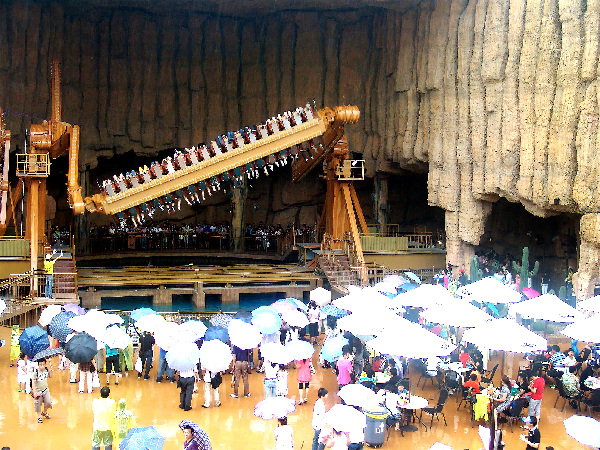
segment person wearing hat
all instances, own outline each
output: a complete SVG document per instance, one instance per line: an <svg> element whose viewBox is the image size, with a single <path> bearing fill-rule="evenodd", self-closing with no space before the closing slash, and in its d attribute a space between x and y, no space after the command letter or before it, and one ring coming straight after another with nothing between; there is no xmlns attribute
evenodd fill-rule
<svg viewBox="0 0 600 450"><path fill-rule="evenodd" d="M58 254L53 260L52 256L57 252L54 249L52 255L48 253L45 257L44 265L44 269L46 274L45 295L46 298L51 298L52 296L53 284L53 280L54 264L56 260L63 256L62 249L59 256Z"/></svg>
<svg viewBox="0 0 600 450"><path fill-rule="evenodd" d="M527 444L526 450L535 450L539 449L540 442L541 438L540 432L537 426L537 418L534 416L527 416L522 419L525 424L524 429L528 430L528 435L522 434L520 435L520 439Z"/></svg>

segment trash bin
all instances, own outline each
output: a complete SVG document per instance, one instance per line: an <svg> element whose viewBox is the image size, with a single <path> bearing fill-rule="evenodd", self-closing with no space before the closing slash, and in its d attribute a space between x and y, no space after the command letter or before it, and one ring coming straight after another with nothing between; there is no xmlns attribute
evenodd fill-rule
<svg viewBox="0 0 600 450"><path fill-rule="evenodd" d="M389 414L386 408L378 406L369 410L363 410L366 416L365 442L368 447L381 447L385 440L385 428L386 419Z"/></svg>

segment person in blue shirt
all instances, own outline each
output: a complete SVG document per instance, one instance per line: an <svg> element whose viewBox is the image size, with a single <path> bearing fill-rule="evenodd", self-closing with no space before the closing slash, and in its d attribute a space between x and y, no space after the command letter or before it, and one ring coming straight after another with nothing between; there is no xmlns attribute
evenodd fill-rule
<svg viewBox="0 0 600 450"><path fill-rule="evenodd" d="M158 365L156 382L161 382L164 374L166 373L166 379L174 383L174 371L168 365L166 358L166 352L163 348L159 348L159 358Z"/></svg>
<svg viewBox="0 0 600 450"><path fill-rule="evenodd" d="M121 374L120 375L119 360L119 353L118 349L114 349L106 346L106 375L107 379L106 384L109 385L110 379L110 375L115 375L115 384L118 385Z"/></svg>

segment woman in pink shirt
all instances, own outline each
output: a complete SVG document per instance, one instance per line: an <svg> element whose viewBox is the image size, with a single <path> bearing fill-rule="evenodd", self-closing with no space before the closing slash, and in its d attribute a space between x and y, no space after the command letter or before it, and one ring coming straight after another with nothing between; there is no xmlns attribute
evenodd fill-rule
<svg viewBox="0 0 600 450"><path fill-rule="evenodd" d="M307 402L308 396L309 383L312 378L311 370L310 369L311 363L311 359L306 359L302 360L297 360L296 362L298 369L298 375L297 375L299 394L299 399L298 403L302 404Z"/></svg>
<svg viewBox="0 0 600 450"><path fill-rule="evenodd" d="M340 389L351 382L351 375L353 367L352 360L353 359L351 353L345 349L343 357L340 358L337 363L338 375L337 379L338 383Z"/></svg>

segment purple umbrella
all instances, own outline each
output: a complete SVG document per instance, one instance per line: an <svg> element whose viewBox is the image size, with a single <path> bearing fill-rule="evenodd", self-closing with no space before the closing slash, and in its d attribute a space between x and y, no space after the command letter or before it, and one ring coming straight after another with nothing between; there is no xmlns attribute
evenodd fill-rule
<svg viewBox="0 0 600 450"><path fill-rule="evenodd" d="M61 306L67 312L71 312L75 314L76 316L83 315L86 313L85 309L76 304L72 303L68 303Z"/></svg>

